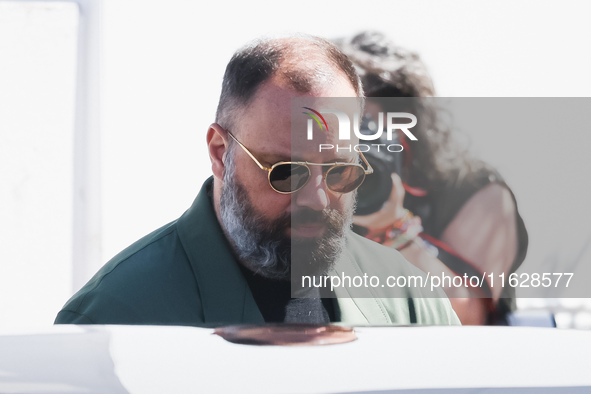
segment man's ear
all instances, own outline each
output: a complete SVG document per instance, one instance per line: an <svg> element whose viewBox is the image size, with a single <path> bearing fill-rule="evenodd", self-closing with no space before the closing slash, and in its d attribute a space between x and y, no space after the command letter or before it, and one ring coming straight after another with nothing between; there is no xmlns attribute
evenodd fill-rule
<svg viewBox="0 0 591 394"><path fill-rule="evenodd" d="M216 123L210 124L207 134L207 141L209 154L212 165L213 176L219 179L223 179L224 169L225 168L224 163L225 155L227 151L227 133L221 126Z"/></svg>

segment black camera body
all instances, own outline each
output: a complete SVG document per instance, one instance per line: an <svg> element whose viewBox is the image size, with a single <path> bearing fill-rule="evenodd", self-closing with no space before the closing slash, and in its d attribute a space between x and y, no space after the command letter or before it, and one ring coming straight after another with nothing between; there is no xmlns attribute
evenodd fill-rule
<svg viewBox="0 0 591 394"><path fill-rule="evenodd" d="M363 183L358 189L356 215L363 216L378 212L389 198L393 187L391 176L394 173L400 174L402 169L402 151L391 151L386 148L389 146L396 145L400 146L400 142L396 133L394 131L392 140L386 140L384 135L368 144L372 148L363 153L373 169L373 174L367 175ZM375 131L370 130L369 123L373 121L369 118L364 117L360 129L360 133L368 135L374 135Z"/></svg>

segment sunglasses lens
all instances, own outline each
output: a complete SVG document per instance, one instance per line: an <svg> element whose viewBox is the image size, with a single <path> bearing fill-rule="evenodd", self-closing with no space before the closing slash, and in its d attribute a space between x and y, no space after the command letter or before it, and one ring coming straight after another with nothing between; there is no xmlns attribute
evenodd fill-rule
<svg viewBox="0 0 591 394"><path fill-rule="evenodd" d="M269 176L271 186L277 191L287 193L296 191L303 187L308 179L310 174L307 167L297 164L280 164L273 168Z"/></svg>
<svg viewBox="0 0 591 394"><path fill-rule="evenodd" d="M363 183L365 176L365 172L362 167L353 165L344 165L342 166L336 166L330 169L326 175L326 182L328 187L333 191L339 193L349 193L356 189Z"/></svg>

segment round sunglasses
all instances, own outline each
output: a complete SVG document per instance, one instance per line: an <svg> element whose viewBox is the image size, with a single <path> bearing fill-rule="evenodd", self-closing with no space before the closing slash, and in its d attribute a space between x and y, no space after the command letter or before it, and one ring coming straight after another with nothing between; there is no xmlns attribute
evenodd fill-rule
<svg viewBox="0 0 591 394"><path fill-rule="evenodd" d="M330 163L313 163L302 161L283 161L273 164L270 168L263 165L256 158L233 134L227 131L228 135L243 149L258 166L259 168L268 172L268 181L273 190L282 194L288 194L296 192L305 186L311 177L311 173L310 166L322 166L329 167L324 176L324 180L327 188L333 192L341 194L352 192L359 187L363 183L365 176L373 173L373 169L364 156L363 153L359 152L360 156L367 167L365 170L361 164L355 163L338 162Z"/></svg>

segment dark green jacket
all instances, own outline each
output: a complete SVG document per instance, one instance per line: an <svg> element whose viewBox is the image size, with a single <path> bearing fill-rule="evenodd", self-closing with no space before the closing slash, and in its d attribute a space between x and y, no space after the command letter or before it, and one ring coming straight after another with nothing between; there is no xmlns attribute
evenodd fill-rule
<svg viewBox="0 0 591 394"><path fill-rule="evenodd" d="M120 253L103 266L91 280L68 301L55 320L56 324L140 324L208 326L231 324L264 323L263 318L220 226L207 191L212 182L211 177L205 184L191 207L177 220L144 237ZM339 320L346 324L460 324L446 297L427 299L419 292L408 290L406 298L380 298L370 289L360 298L351 298L348 289L338 289L336 304ZM368 272L376 263L388 267L387 271L397 275L403 272L420 272L404 259L399 253L350 233L344 257L330 274Z"/></svg>

